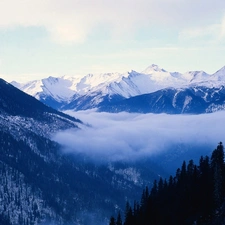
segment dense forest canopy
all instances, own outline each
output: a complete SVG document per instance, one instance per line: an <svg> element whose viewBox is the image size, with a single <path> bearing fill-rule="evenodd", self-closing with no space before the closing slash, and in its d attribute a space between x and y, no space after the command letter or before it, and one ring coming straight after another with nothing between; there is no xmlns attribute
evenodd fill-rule
<svg viewBox="0 0 225 225"><path fill-rule="evenodd" d="M177 225L190 225L194 224L199 225L208 224L212 225L216 224L220 225L225 224L225 175L224 148L222 142L220 142L215 150L212 152L211 157L205 156L206 157L201 156L198 166L191 160L187 163L184 161L181 167L177 169L175 176L170 176L168 180L161 177L158 181L155 180L154 184L150 191L148 187L143 191L140 202L134 202L134 206L127 202L125 211L124 222L122 221L120 213L116 217L111 217L109 224L114 225L166 225L170 224Z"/></svg>

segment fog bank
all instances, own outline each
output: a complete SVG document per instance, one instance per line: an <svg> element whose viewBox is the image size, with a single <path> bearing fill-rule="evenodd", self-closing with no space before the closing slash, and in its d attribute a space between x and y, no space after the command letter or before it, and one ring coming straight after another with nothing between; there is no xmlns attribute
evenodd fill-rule
<svg viewBox="0 0 225 225"><path fill-rule="evenodd" d="M225 111L218 112L210 114L194 115L178 115L156 114L132 114L123 112L117 114L105 113L101 113L91 110L87 111L81 111L77 112L67 111L65 112L80 119L85 123L91 125L78 130L70 130L59 132L53 136L53 141L54 140L63 145L65 152L83 153L95 159L112 160L127 160L136 159L142 157L150 157L164 153L174 146L181 145L188 145L192 144L196 146L203 145L213 149L215 148L219 141L224 141L225 137L225 128L223 125L223 121L225 121Z"/></svg>

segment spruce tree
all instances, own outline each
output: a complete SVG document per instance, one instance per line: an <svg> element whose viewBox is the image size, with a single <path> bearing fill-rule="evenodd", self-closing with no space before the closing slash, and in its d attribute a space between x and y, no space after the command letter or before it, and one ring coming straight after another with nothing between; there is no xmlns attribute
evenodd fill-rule
<svg viewBox="0 0 225 225"><path fill-rule="evenodd" d="M132 222L134 222L132 209L128 201L126 204L125 219L124 225L133 225L134 223Z"/></svg>
<svg viewBox="0 0 225 225"><path fill-rule="evenodd" d="M112 216L110 219L109 225L116 225L115 220L116 219Z"/></svg>
<svg viewBox="0 0 225 225"><path fill-rule="evenodd" d="M211 158L211 165L213 174L214 188L214 201L215 207L219 207L221 205L222 201L223 192L223 188L224 168L224 149L222 143L223 142L220 142L216 149L213 152Z"/></svg>
<svg viewBox="0 0 225 225"><path fill-rule="evenodd" d="M117 225L122 225L122 220L120 212L119 212L117 217L116 224Z"/></svg>

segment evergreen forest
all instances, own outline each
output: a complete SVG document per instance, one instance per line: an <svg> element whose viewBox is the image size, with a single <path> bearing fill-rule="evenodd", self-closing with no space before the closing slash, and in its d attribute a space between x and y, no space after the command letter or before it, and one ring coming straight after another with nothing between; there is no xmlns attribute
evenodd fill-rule
<svg viewBox="0 0 225 225"><path fill-rule="evenodd" d="M199 163L197 166L192 159L187 163L184 161L181 167L177 169L175 176L171 176L167 179L160 178L159 180L155 180L151 190L147 186L143 192L140 201L132 204L127 202L124 215L124 221L122 221L120 211L116 217L113 216L110 218L109 225L195 225L221 225L225 224L225 175L224 148L221 141L211 155L211 156L200 157Z"/></svg>

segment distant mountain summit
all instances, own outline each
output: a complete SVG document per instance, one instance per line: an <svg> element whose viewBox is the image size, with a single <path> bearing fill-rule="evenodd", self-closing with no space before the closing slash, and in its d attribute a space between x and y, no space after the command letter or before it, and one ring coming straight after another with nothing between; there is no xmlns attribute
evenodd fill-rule
<svg viewBox="0 0 225 225"><path fill-rule="evenodd" d="M181 89L190 90L197 86L199 90L201 86L205 90L223 87L225 84L225 66L213 74L208 74L203 71L191 71L184 73L166 71L154 63L141 72L132 71L125 73L113 73L91 74L81 77L69 77L65 76L57 78L51 77L37 81L33 81L23 84L12 82L12 84L27 93L35 97L47 105L62 110L85 110L94 108L102 110L112 106L115 103L118 107L119 102L131 98L147 94L154 96L154 93L158 94L158 90L163 92L165 99L167 91L162 91L164 89L175 89L177 93ZM224 106L217 107L218 110ZM139 112L143 111L140 107ZM166 108L163 112L167 113ZM194 109L190 112L195 113ZM191 99L194 101L195 97Z"/></svg>
<svg viewBox="0 0 225 225"><path fill-rule="evenodd" d="M153 64L148 67L143 71L140 73L147 74L151 74L155 72L167 72L167 71L161 68L157 65L155 64Z"/></svg>
<svg viewBox="0 0 225 225"><path fill-rule="evenodd" d="M75 126L75 123L79 124L82 122L79 120L74 118L60 112L44 104L37 100L33 97L19 90L13 86L2 79L0 79L0 89L1 93L0 100L0 110L2 114L8 114L12 116L18 116L31 118L39 120L44 120L48 118L48 115L52 118L64 120L68 125L69 127L69 123L73 123Z"/></svg>

